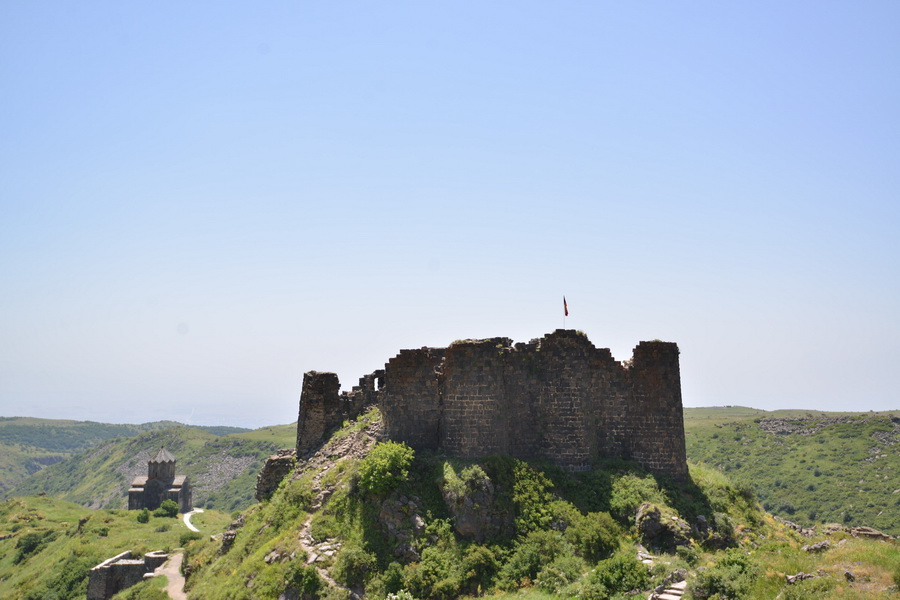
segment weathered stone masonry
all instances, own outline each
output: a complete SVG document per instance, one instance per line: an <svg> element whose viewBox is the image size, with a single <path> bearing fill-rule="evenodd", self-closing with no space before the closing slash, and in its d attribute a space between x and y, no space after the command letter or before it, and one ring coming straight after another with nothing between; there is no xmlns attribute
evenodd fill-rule
<svg viewBox="0 0 900 600"><path fill-rule="evenodd" d="M632 361L617 363L608 349L597 349L583 334L572 330L558 330L539 339L516 344L507 338L457 342L448 347L403 350L386 364L385 369L362 378L350 393L340 393L336 374L312 372L305 374L299 414L297 449L300 456L318 446L327 431L360 413L364 407L377 402L383 415L386 435L391 439L405 442L415 449L439 449L454 457L474 458L501 452L519 458L544 458L571 470L585 470L599 457L633 460L653 471L684 479L687 475L678 352L676 343L642 341L634 350Z"/></svg>

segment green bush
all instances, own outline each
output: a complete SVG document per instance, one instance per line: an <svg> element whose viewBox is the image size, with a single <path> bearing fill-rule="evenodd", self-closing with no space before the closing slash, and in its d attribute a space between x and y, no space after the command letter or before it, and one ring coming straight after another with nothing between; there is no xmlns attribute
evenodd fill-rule
<svg viewBox="0 0 900 600"><path fill-rule="evenodd" d="M453 547L430 546L423 551L420 562L407 565L405 581L406 587L415 597L442 600L448 600L458 597L462 583L461 562L457 553Z"/></svg>
<svg viewBox="0 0 900 600"><path fill-rule="evenodd" d="M202 536L199 532L189 531L181 534L179 538L179 543L182 548L192 541L200 540Z"/></svg>
<svg viewBox="0 0 900 600"><path fill-rule="evenodd" d="M16 545L17 552L13 560L13 564L18 564L30 556L40 551L48 544L55 539L57 534L51 531L45 531L43 532L31 532L23 536L17 540Z"/></svg>
<svg viewBox="0 0 900 600"><path fill-rule="evenodd" d="M628 473L616 479L612 484L610 503L610 511L621 520L630 521L635 515L639 506L644 502L650 502L657 505L668 505L665 495L661 492L652 476L639 477L634 474Z"/></svg>
<svg viewBox="0 0 900 600"><path fill-rule="evenodd" d="M137 513L136 519L138 523L148 523L150 518L150 512L146 507Z"/></svg>
<svg viewBox="0 0 900 600"><path fill-rule="evenodd" d="M610 558L600 562L597 566L587 577L581 586L578 597L588 600L604 600L611 596L635 590L642 590L650 584L650 575L646 566L642 563L629 551L621 551Z"/></svg>
<svg viewBox="0 0 900 600"><path fill-rule="evenodd" d="M748 556L738 549L729 549L719 560L715 565L698 573L690 585L692 595L699 600L703 600L714 597L717 593L721 598L739 598L744 597L750 588L758 572L757 568L752 562Z"/></svg>
<svg viewBox="0 0 900 600"><path fill-rule="evenodd" d="M592 512L579 518L565 530L566 537L575 547L581 556L592 563L609 557L619 546L620 529L610 515L604 512Z"/></svg>
<svg viewBox="0 0 900 600"><path fill-rule="evenodd" d="M558 594L562 593L564 588L577 581L584 571L586 566L584 560L578 556L566 555L560 555L549 564L541 568L536 577L535 584L540 588L550 593Z"/></svg>
<svg viewBox="0 0 900 600"><path fill-rule="evenodd" d="M553 530L540 530L530 532L516 547L513 553L501 569L499 578L501 588L512 589L520 584L526 584L534 581L541 569L552 562L559 556L573 554L574 548L563 536L560 532Z"/></svg>
<svg viewBox="0 0 900 600"><path fill-rule="evenodd" d="M301 561L291 561L285 574L285 581L286 585L294 589L298 593L301 598L317 598L320 592L325 585L314 566L305 564Z"/></svg>
<svg viewBox="0 0 900 600"><path fill-rule="evenodd" d="M700 561L700 556L696 549L692 546L678 546L676 549L676 555L683 560L684 560L687 565L692 566L696 565Z"/></svg>
<svg viewBox="0 0 900 600"><path fill-rule="evenodd" d="M164 500L159 507L153 513L154 516L161 517L168 517L173 518L178 515L179 507L175 501L171 500Z"/></svg>
<svg viewBox="0 0 900 600"><path fill-rule="evenodd" d="M392 441L377 444L365 458L359 463L359 486L364 492L377 496L383 496L387 494L400 484L407 481L409 474L408 469L414 457L414 451L405 444Z"/></svg>
<svg viewBox="0 0 900 600"><path fill-rule="evenodd" d="M374 571L376 567L376 559L375 555L365 550L360 546L352 543L347 543L338 554L332 572L336 581L350 587L361 586Z"/></svg>
<svg viewBox="0 0 900 600"><path fill-rule="evenodd" d="M536 470L523 461L517 460L514 466L513 500L516 510L515 526L517 533L524 534L549 527L553 517L553 513L551 508L554 498L551 492L553 485L544 473Z"/></svg>
<svg viewBox="0 0 900 600"><path fill-rule="evenodd" d="M473 544L467 548L463 556L462 565L464 587L470 594L478 594L482 591L489 589L492 581L500 567L496 553L489 548L481 545Z"/></svg>

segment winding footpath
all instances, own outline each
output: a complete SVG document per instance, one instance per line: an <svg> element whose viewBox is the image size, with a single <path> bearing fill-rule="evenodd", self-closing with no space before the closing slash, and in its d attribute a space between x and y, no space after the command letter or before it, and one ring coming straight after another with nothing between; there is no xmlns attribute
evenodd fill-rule
<svg viewBox="0 0 900 600"><path fill-rule="evenodd" d="M195 532L201 531L195 527L191 522L192 515L202 513L205 511L199 508L195 508L187 513L183 514L183 521L189 530Z"/></svg>
<svg viewBox="0 0 900 600"><path fill-rule="evenodd" d="M154 575L164 575L168 582L164 590L171 600L187 600L187 596L184 590L185 579L181 572L181 568L184 556L182 551L172 555L166 563L154 571ZM203 513L203 509L195 508L187 513L183 514L183 521L187 528L195 533L201 531L191 523L191 518L194 514Z"/></svg>

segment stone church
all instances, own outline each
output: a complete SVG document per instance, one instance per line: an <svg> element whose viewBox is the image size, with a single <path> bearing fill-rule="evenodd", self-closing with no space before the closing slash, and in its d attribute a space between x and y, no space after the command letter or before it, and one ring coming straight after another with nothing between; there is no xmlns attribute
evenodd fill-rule
<svg viewBox="0 0 900 600"><path fill-rule="evenodd" d="M187 476L183 475L175 476L176 458L164 448L160 448L156 455L148 461L148 476L139 476L134 479L128 493L128 510L139 510L145 508L153 510L159 507L164 500L172 500L179 504L179 512L186 513L192 510L191 488Z"/></svg>

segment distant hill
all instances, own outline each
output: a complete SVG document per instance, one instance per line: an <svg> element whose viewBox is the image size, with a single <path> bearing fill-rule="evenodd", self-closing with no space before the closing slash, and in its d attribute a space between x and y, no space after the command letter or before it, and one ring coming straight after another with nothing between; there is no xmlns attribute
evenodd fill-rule
<svg viewBox="0 0 900 600"><path fill-rule="evenodd" d="M0 417L0 497L28 476L48 466L59 462L82 451L117 437L130 437L144 433L184 425L174 421L161 421L142 424L111 424L95 422L24 417ZM212 426L198 428L216 435L223 435L251 431L245 428Z"/></svg>
<svg viewBox="0 0 900 600"><path fill-rule="evenodd" d="M281 425L226 435L217 435L206 428L181 426L154 429L129 437L118 437L104 441L45 468L35 475L26 476L5 492L6 496L24 496L42 493L94 508L124 508L127 503L127 489L134 476L146 474L147 460L162 446L174 454L177 460L176 473L188 475L192 481L194 505L228 511L244 508L253 502L256 476L266 458L280 447L294 445L295 425Z"/></svg>
<svg viewBox="0 0 900 600"><path fill-rule="evenodd" d="M900 445L900 411L860 413L839 413L799 410L764 411L745 407L689 408L684 410L688 458L694 462L703 462L723 470L731 479L751 485L766 510L803 525L832 522L853 526L868 525L894 535L900 534Z"/></svg>

